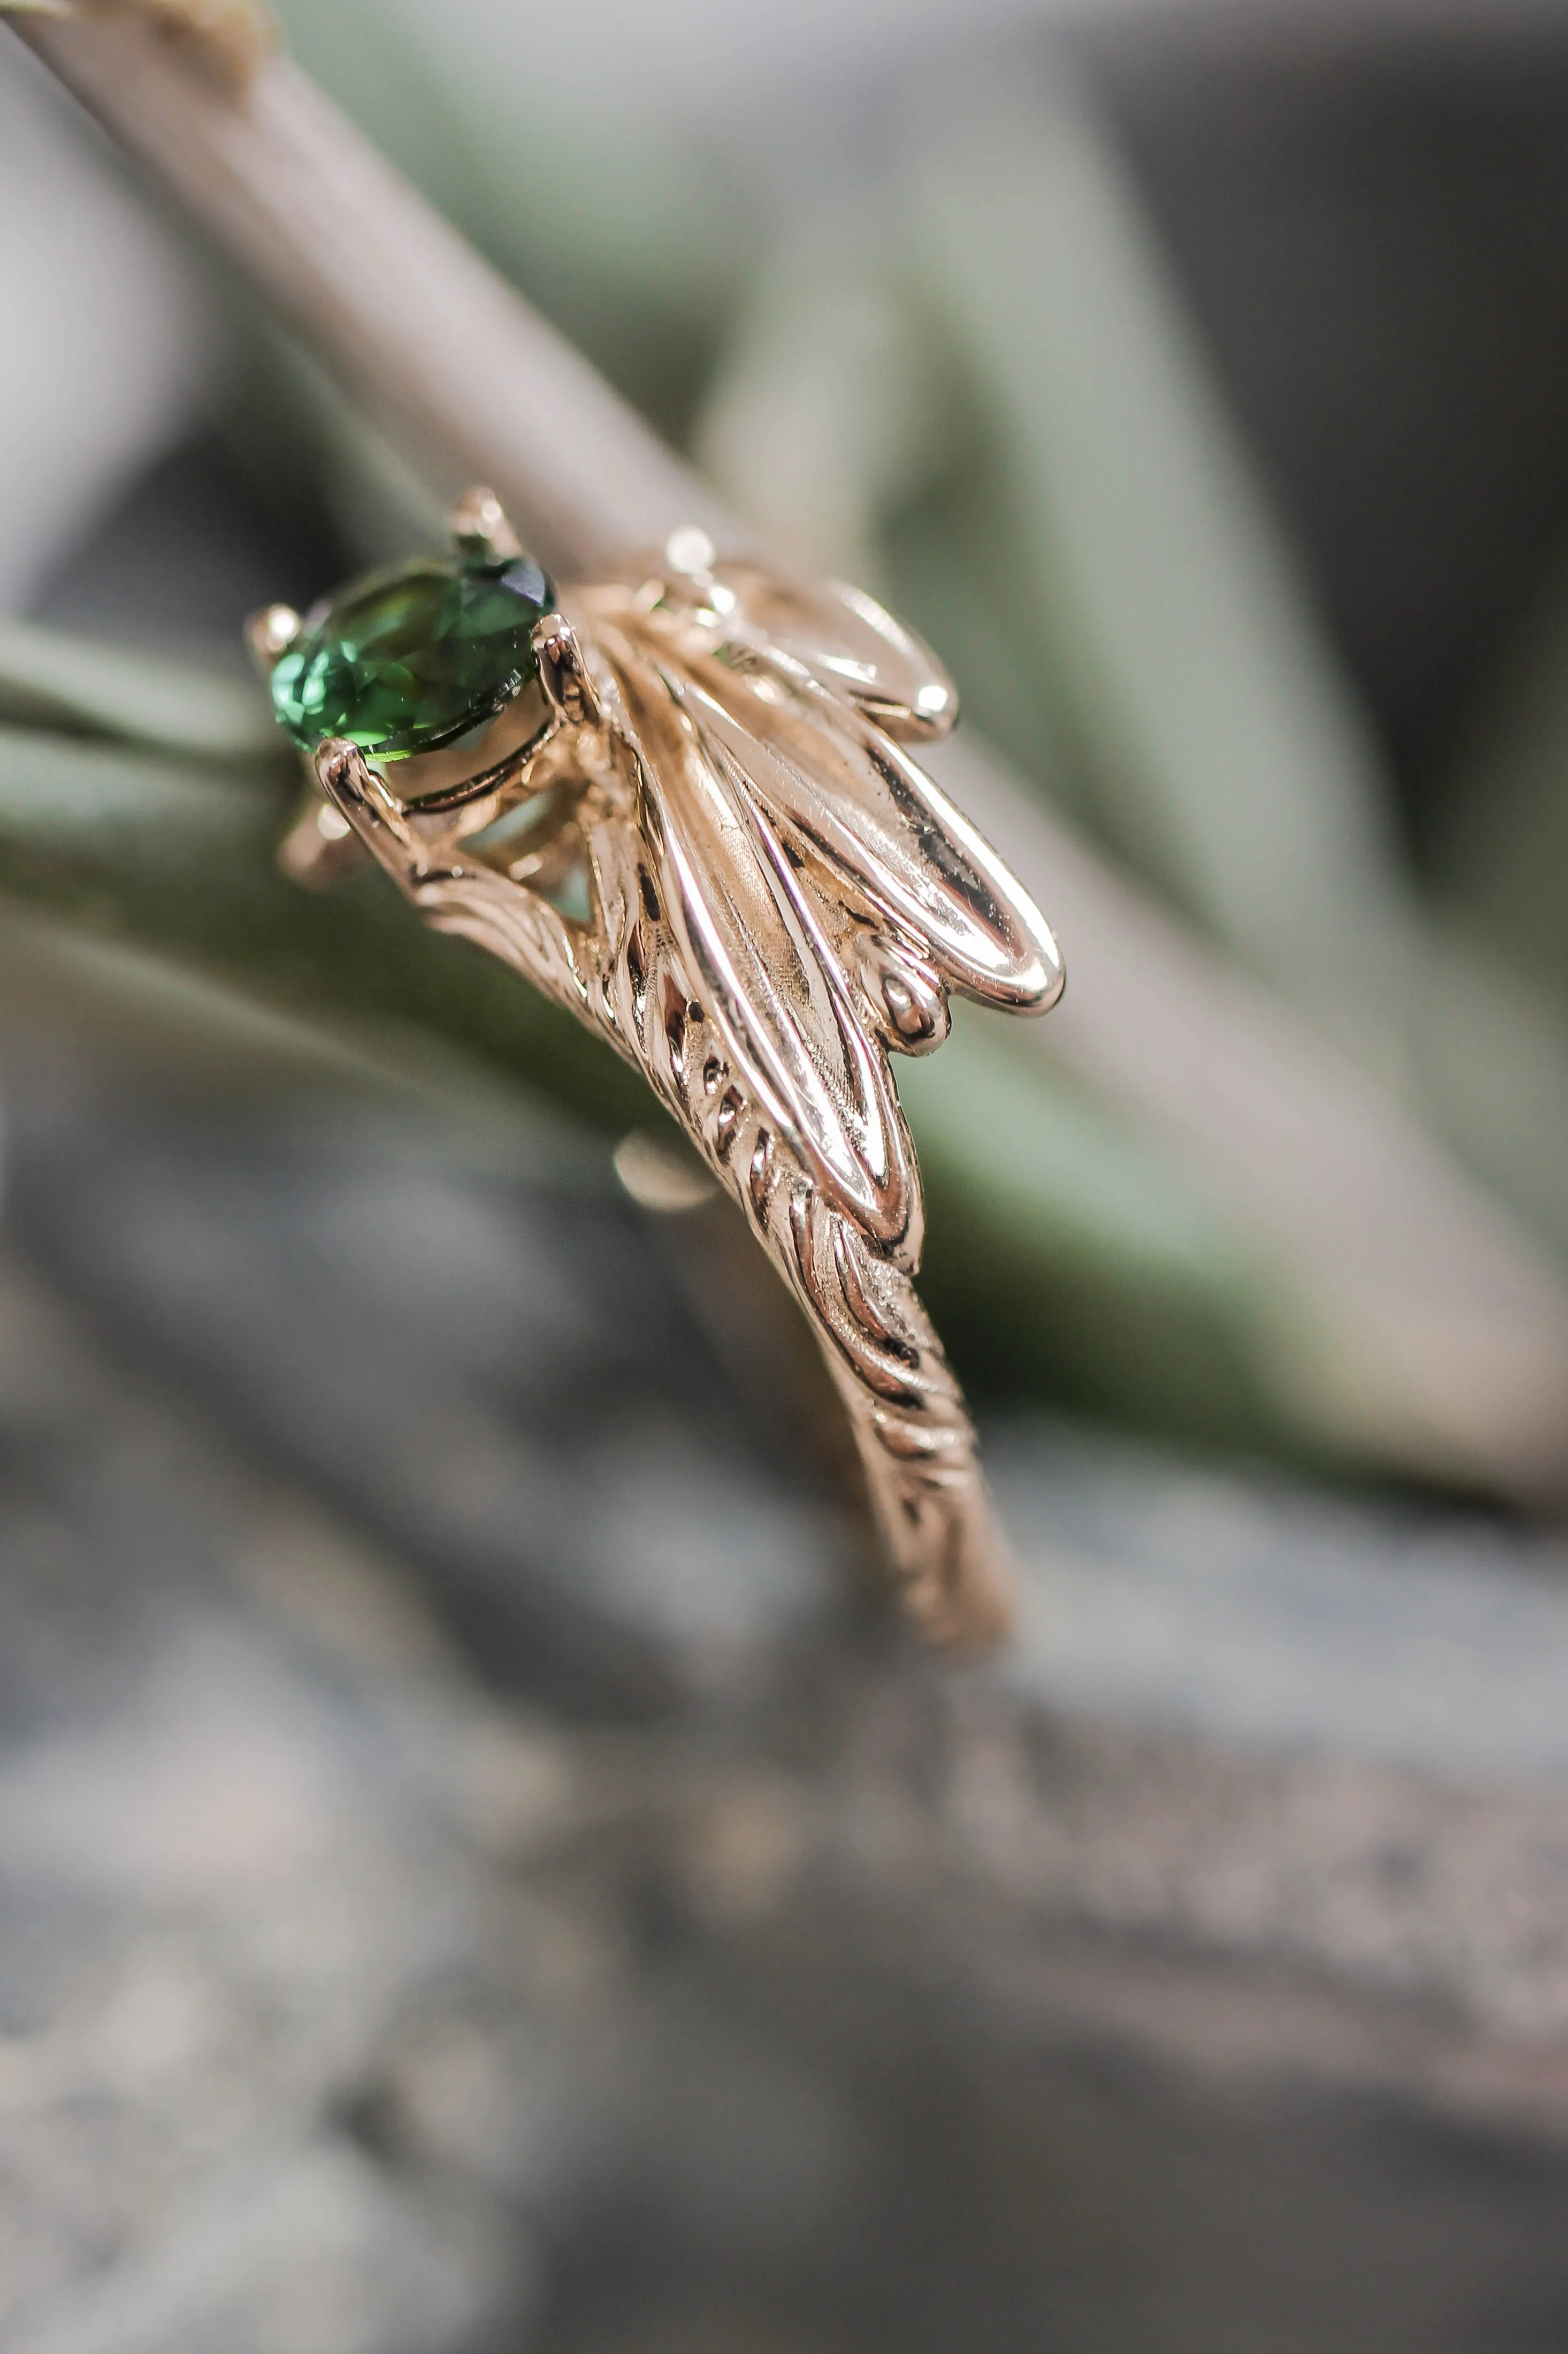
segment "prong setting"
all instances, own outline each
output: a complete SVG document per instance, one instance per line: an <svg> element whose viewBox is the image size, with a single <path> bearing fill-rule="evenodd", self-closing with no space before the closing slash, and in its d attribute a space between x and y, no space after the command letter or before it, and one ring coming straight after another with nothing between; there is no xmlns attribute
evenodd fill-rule
<svg viewBox="0 0 1568 2354"><path fill-rule="evenodd" d="M349 826L366 839L379 830L389 832L404 845L411 839L403 807L355 743L344 737L325 738L317 748L313 763L315 777L329 808L334 808Z"/></svg>
<svg viewBox="0 0 1568 2354"><path fill-rule="evenodd" d="M558 611L544 615L532 631L532 643L538 663L540 680L550 704L560 719L572 726L596 726L601 723L602 711L597 689L584 661L579 642L570 622Z"/></svg>
<svg viewBox="0 0 1568 2354"><path fill-rule="evenodd" d="M670 535L665 546L665 560L673 571L684 578L701 579L710 573L716 560L714 544L707 533L695 524L679 527Z"/></svg>
<svg viewBox="0 0 1568 2354"><path fill-rule="evenodd" d="M449 510L448 526L458 551L463 555L503 561L521 557L523 551L520 540L494 492L482 483L467 487Z"/></svg>
<svg viewBox="0 0 1568 2354"><path fill-rule="evenodd" d="M318 747L313 762L318 782L330 801L340 805L344 801L363 801L366 797L371 774L361 752L348 738L335 737L324 739Z"/></svg>
<svg viewBox="0 0 1568 2354"><path fill-rule="evenodd" d="M267 606L249 617L244 626L244 635L252 659L262 676L267 677L301 632L302 625L302 615L289 604L280 602Z"/></svg>

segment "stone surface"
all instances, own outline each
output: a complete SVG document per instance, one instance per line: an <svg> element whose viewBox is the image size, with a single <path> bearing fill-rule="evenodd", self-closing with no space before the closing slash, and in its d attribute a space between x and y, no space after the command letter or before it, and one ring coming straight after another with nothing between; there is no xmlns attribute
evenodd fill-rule
<svg viewBox="0 0 1568 2354"><path fill-rule="evenodd" d="M1345 1500L1028 1420L992 1435L999 1490L1025 1557L1025 1641L1008 1660L956 1675L930 1667L857 1600L847 1524L762 1444L744 1393L714 1354L667 1224L637 1214L569 1143L522 1148L476 1124L311 1104L164 1108L13 1081L10 1236L0 1271L0 2340L21 2354L878 2354L1060 2346L1070 2354L1533 2354L1568 2339L1568 1768L1538 1702L1508 1729L1520 1656L1568 1689L1568 1595L1555 1547L1466 1519Z"/></svg>
<svg viewBox="0 0 1568 2354"><path fill-rule="evenodd" d="M347 737L375 760L394 759L450 747L487 724L538 672L530 632L552 601L550 583L529 557L491 563L426 557L379 572L353 584L309 618L307 627L270 673L273 709L296 743L308 753L324 737Z"/></svg>

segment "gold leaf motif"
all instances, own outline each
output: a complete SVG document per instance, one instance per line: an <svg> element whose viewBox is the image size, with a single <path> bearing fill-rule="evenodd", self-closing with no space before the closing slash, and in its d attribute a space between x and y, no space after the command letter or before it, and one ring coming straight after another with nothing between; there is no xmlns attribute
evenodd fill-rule
<svg viewBox="0 0 1568 2354"><path fill-rule="evenodd" d="M493 952L595 1029L637 1066L743 1214L809 1317L855 1433L882 1543L912 1614L933 1638L960 1646L996 1633L1006 1613L995 1535L964 1402L911 1284L922 1244L919 1173L892 1076L891 1054L928 1052L947 1035L948 990L1015 1011L1044 1010L1061 990L1061 963L1045 922L1006 869L904 748L951 726L957 697L935 657L870 599L836 583L805 586L755 562L719 565L700 535L678 535L663 558L573 591L534 635L554 716L544 737L433 792L411 759L388 781L345 740L319 748L315 773L334 809L431 922ZM292 870L307 877L326 856L314 822L302 822L287 845Z"/></svg>

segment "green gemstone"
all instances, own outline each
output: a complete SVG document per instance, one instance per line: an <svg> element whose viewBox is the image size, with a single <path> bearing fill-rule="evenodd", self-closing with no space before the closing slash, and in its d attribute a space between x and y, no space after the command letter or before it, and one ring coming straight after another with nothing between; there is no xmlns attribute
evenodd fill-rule
<svg viewBox="0 0 1568 2354"><path fill-rule="evenodd" d="M425 557L366 576L311 613L299 638L276 663L270 681L275 714L295 741L308 752L325 737L347 737L371 758L386 761L448 748L485 726L538 673L531 631L555 600L549 581L530 557L485 562Z"/></svg>

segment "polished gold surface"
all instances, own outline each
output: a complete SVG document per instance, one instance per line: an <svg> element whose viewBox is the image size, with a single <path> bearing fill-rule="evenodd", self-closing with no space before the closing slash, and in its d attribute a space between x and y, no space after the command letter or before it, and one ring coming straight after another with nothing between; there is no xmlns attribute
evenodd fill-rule
<svg viewBox="0 0 1568 2354"><path fill-rule="evenodd" d="M700 529L676 532L660 556L567 593L535 631L545 710L464 755L470 774L453 777L450 754L398 761L392 782L343 738L317 748L314 801L284 845L285 865L302 880L327 880L363 845L433 924L483 945L603 1035L636 1066L740 1208L808 1317L850 1416L885 1553L911 1616L930 1638L958 1649L995 1638L1007 1621L1007 1577L964 1402L913 1286L923 1235L919 1174L895 1088L889 1054L931 1052L948 1034L948 990L1015 1012L1043 1012L1061 993L1063 967L1048 928L1020 885L906 749L946 733L957 713L953 687L929 652L866 596L836 583L801 584L754 560L721 562ZM493 497L476 489L452 513L459 544L507 546L510 527ZM284 623L274 608L251 636L263 663Z"/></svg>

